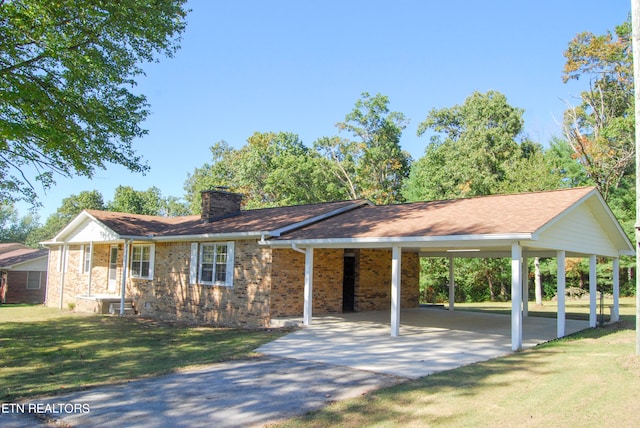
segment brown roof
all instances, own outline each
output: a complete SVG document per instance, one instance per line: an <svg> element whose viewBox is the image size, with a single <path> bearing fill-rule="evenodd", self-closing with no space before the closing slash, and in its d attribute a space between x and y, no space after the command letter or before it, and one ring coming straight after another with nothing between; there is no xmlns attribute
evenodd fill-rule
<svg viewBox="0 0 640 428"><path fill-rule="evenodd" d="M0 244L0 268L9 268L15 265L23 263L40 258L48 256L48 250L44 249L36 249L24 246L25 245L14 243L9 244Z"/></svg>
<svg viewBox="0 0 640 428"><path fill-rule="evenodd" d="M340 201L335 202L242 211L240 215L226 218L207 223L203 223L200 216L171 217L149 216L104 211L86 210L89 214L121 236L178 236L208 234L231 233L264 232L277 230L340 209L362 203L364 201Z"/></svg>
<svg viewBox="0 0 640 428"><path fill-rule="evenodd" d="M562 190L508 195L499 195L451 200L379 206L365 206L336 217L284 234L278 240L358 238L371 238L492 234L534 233L592 191L594 187L585 187Z"/></svg>

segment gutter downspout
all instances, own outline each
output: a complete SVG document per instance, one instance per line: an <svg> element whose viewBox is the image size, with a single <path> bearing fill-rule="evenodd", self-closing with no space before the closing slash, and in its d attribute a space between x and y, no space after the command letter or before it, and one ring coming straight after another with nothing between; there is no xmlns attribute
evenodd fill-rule
<svg viewBox="0 0 640 428"><path fill-rule="evenodd" d="M88 296L91 296L92 275L93 259L94 243L92 240L90 243L90 253L89 258L90 258L89 262L88 283Z"/></svg>

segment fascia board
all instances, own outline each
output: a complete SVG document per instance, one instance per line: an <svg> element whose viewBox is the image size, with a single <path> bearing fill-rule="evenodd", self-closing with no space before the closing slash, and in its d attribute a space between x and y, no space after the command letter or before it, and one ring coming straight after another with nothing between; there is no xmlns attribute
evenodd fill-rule
<svg viewBox="0 0 640 428"><path fill-rule="evenodd" d="M196 241L209 240L239 240L257 238L263 239L266 236L270 236L270 232L262 231L253 231L251 232L241 232L219 233L204 234L160 236L146 236L142 237L129 236L125 238L130 239L151 240L158 242Z"/></svg>
<svg viewBox="0 0 640 428"><path fill-rule="evenodd" d="M107 235L112 235L117 237L121 236L86 211L82 211L51 240L41 242L42 245L47 246L68 243L64 238L70 235L72 231L73 231L80 226L87 220L94 223L99 227L105 231Z"/></svg>
<svg viewBox="0 0 640 428"><path fill-rule="evenodd" d="M289 240L273 240L262 242L263 245L269 245L273 247L290 247L294 244L299 247L338 247L343 246L366 247L387 247L392 245L409 246L413 247L426 244L434 245L440 243L450 245L457 242L463 243L467 245L474 242L490 245L496 241L511 241L532 240L531 233L514 233L512 234L469 235L426 236L398 237L345 238L319 239Z"/></svg>
<svg viewBox="0 0 640 428"><path fill-rule="evenodd" d="M602 209L605 214L608 218L627 247L626 249L619 249L620 255L635 255L634 247L629 240L625 233L622 229L617 219L598 191L594 188L564 211L537 230L533 234L534 239L538 240L541 234L580 206L585 203L591 198L595 198L598 202L598 208Z"/></svg>

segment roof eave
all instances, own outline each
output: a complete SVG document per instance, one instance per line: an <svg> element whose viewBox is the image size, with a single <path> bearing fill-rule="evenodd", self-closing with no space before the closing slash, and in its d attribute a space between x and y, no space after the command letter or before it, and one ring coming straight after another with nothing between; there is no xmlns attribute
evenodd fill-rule
<svg viewBox="0 0 640 428"><path fill-rule="evenodd" d="M355 238L298 239L284 240L269 240L260 243L263 245L267 245L277 248L284 248L293 246L300 247L365 247L376 248L396 246L414 247L426 244L432 245L440 243L444 246L451 245L455 243L463 243L468 244L473 242L478 243L490 244L496 241L516 241L533 240L534 238L531 233L510 233L508 234L453 235L439 236L418 236L396 237L377 237Z"/></svg>

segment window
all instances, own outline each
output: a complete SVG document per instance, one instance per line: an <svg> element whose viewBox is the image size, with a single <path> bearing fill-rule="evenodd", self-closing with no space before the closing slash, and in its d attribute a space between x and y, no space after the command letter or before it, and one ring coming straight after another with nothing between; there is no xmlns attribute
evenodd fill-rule
<svg viewBox="0 0 640 428"><path fill-rule="evenodd" d="M91 246L87 245L85 245L83 249L82 256L83 257L82 264L82 273L89 273L91 268Z"/></svg>
<svg viewBox="0 0 640 428"><path fill-rule="evenodd" d="M233 282L233 260L234 242L226 242L224 243L193 243L191 250L190 284L194 284L198 283L208 285L232 286Z"/></svg>
<svg viewBox="0 0 640 428"><path fill-rule="evenodd" d="M37 271L30 271L28 272L27 273L27 283L26 288L29 289L40 289L41 287L40 283L41 279L41 272Z"/></svg>
<svg viewBox="0 0 640 428"><path fill-rule="evenodd" d="M150 244L145 245L133 245L131 255L131 277L137 278L152 279L153 275L154 246Z"/></svg>

